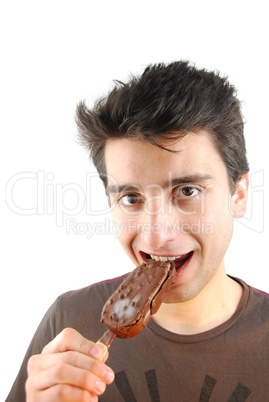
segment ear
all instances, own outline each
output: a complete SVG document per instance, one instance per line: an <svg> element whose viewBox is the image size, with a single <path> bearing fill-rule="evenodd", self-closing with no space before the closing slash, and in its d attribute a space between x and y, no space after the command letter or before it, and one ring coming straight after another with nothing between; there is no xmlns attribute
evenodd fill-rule
<svg viewBox="0 0 269 402"><path fill-rule="evenodd" d="M249 174L245 173L239 181L237 182L235 192L232 197L232 207L233 213L235 218L239 218L243 217L246 211L247 207L248 190L249 184Z"/></svg>

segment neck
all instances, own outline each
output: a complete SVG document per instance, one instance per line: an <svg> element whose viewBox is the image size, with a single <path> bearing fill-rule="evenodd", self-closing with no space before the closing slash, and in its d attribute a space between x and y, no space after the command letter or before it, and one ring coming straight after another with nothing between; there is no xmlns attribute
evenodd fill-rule
<svg viewBox="0 0 269 402"><path fill-rule="evenodd" d="M217 285L209 283L196 297L190 300L178 303L163 303L158 311L153 318L159 325L168 330L175 333L189 335L200 333L212 329L228 320L235 312L241 299L243 292L241 285L230 278L225 274L222 279Z"/></svg>

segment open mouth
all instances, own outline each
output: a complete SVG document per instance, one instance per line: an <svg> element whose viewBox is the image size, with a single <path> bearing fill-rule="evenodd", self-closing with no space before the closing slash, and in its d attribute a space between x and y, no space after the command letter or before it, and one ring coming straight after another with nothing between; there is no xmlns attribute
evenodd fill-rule
<svg viewBox="0 0 269 402"><path fill-rule="evenodd" d="M174 261L175 265L175 267L177 271L184 266L186 262L190 260L193 254L193 251L191 251L191 252L177 256L160 256L150 255L146 253L142 252L142 256L145 256L146 259L152 259L158 261Z"/></svg>

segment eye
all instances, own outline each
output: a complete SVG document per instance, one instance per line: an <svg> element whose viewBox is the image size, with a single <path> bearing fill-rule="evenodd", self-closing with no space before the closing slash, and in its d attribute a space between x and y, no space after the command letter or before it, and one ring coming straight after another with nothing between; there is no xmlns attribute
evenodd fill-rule
<svg viewBox="0 0 269 402"><path fill-rule="evenodd" d="M139 204L143 202L143 199L141 195L135 194L129 193L131 194L126 194L120 197L119 202L121 204L128 207L129 206L133 206Z"/></svg>
<svg viewBox="0 0 269 402"><path fill-rule="evenodd" d="M205 210L203 208L205 204L205 189L200 186L184 185L186 186L181 186L174 189L173 194L173 199L172 197L173 204L181 213L183 212L188 215L202 214Z"/></svg>
<svg viewBox="0 0 269 402"><path fill-rule="evenodd" d="M188 197L192 197L197 195L199 191L198 190L198 189L193 187L187 186L189 187L185 187L181 189L181 192L183 196Z"/></svg>
<svg viewBox="0 0 269 402"><path fill-rule="evenodd" d="M183 186L185 187L180 187L175 190L174 193L174 198L183 199L191 199L195 198L199 195L200 191L198 188L190 186Z"/></svg>

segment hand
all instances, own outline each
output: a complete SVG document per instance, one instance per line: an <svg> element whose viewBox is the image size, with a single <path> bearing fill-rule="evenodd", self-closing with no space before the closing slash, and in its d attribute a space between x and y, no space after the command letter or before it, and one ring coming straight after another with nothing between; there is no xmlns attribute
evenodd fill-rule
<svg viewBox="0 0 269 402"><path fill-rule="evenodd" d="M75 330L70 328L66 328L53 340L45 347L40 355L35 355L30 358L28 364L28 378L26 382L26 386L27 402L41 402L45 401L56 402L94 402L98 401L98 396L104 393L107 385L114 381L114 372L104 363L108 357L108 353L100 346L88 340Z"/></svg>

